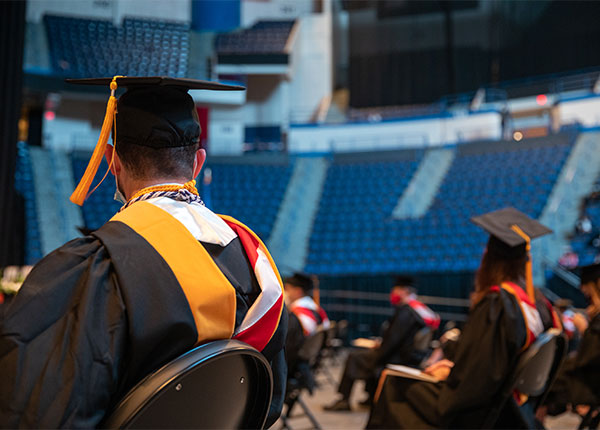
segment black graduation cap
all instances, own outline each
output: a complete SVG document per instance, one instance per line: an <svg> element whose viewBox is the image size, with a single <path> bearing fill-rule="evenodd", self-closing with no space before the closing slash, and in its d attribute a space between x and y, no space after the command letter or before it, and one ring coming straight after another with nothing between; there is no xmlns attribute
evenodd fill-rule
<svg viewBox="0 0 600 430"><path fill-rule="evenodd" d="M286 283L302 288L306 293L312 290L314 286L313 281L310 276L302 273L295 273L293 276L285 278L283 281Z"/></svg>
<svg viewBox="0 0 600 430"><path fill-rule="evenodd" d="M487 251L501 258L508 259L515 259L522 258L527 252L527 242L541 236L552 233L552 230L523 213L512 207L509 207L472 218L471 221L485 230L490 234L490 238Z"/></svg>
<svg viewBox="0 0 600 430"><path fill-rule="evenodd" d="M532 302L535 302L535 296L533 284L532 264L530 256L530 243L532 239L543 236L553 232L550 229L514 208L509 207L472 218L471 221L485 230L490 234L490 238L488 242L487 252L497 257L510 260L521 258L527 255L526 270L526 283L527 293Z"/></svg>
<svg viewBox="0 0 600 430"><path fill-rule="evenodd" d="M594 264L580 267L579 269L580 275L580 284L582 285L591 282L596 282L600 277L600 264L596 263L598 264Z"/></svg>
<svg viewBox="0 0 600 430"><path fill-rule="evenodd" d="M399 275L395 277L394 287L398 286L403 287L409 287L413 288L414 286L414 278L404 275Z"/></svg>
<svg viewBox="0 0 600 430"><path fill-rule="evenodd" d="M67 83L83 85L104 85L110 87L111 93L99 140L82 179L70 198L72 202L81 205L87 196L89 188L100 164L109 137L114 125L116 139L119 144L134 144L154 148L184 147L197 142L201 132L193 99L188 93L190 89L221 91L234 91L245 90L243 86L229 85L215 82L191 79L164 77L117 77L109 78L65 79ZM120 86L126 87L126 92L116 100L115 91Z"/></svg>

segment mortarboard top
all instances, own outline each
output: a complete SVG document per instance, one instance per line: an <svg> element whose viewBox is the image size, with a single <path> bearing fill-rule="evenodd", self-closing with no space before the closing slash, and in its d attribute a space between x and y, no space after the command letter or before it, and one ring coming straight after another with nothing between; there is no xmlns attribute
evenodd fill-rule
<svg viewBox="0 0 600 430"><path fill-rule="evenodd" d="M533 283L532 263L530 256L530 244L531 240L553 232L550 229L540 223L514 208L510 207L472 218L471 221L485 230L490 234L490 238L488 242L487 251L489 254L504 259L516 259L527 256L527 260L525 269L527 294L532 302L535 303L535 295Z"/></svg>
<svg viewBox="0 0 600 430"><path fill-rule="evenodd" d="M154 76L156 77L117 77L115 81L118 87L126 87L130 89L141 87L153 86L157 87L161 86L165 86L188 90L196 89L201 90L234 91L245 90L243 86L224 84L217 82L183 78L177 78ZM65 79L65 82L72 84L104 86L109 86L114 78L106 77L102 78Z"/></svg>
<svg viewBox="0 0 600 430"><path fill-rule="evenodd" d="M596 282L600 277L600 264L591 264L593 265L581 266L578 270L580 273L580 284L583 285L590 282Z"/></svg>
<svg viewBox="0 0 600 430"><path fill-rule="evenodd" d="M295 273L293 276L285 278L283 281L286 283L302 288L306 292L307 292L313 289L314 285L313 281L308 275L300 273Z"/></svg>
<svg viewBox="0 0 600 430"><path fill-rule="evenodd" d="M488 251L502 258L510 259L514 259L522 257L526 254L526 238L516 232L515 226L519 229L531 240L553 232L552 230L521 212L514 208L509 207L472 218L471 221L485 230L491 235L488 245Z"/></svg>
<svg viewBox="0 0 600 430"><path fill-rule="evenodd" d="M187 146L198 142L201 131L192 97L187 92L192 89L220 91L234 91L245 90L243 86L229 85L215 82L191 79L164 77L128 77L116 76L111 78L65 79L68 84L107 86L111 92L99 139L83 177L71 197L72 202L81 206L88 195L88 191L102 159L110 135L113 129L119 144L134 144L154 148L171 148ZM126 87L126 92L117 100L114 93L119 86Z"/></svg>

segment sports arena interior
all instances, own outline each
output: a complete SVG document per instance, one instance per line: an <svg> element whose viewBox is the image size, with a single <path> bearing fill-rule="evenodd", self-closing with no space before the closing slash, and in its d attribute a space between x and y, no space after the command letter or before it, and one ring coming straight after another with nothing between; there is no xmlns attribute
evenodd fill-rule
<svg viewBox="0 0 600 430"><path fill-rule="evenodd" d="M313 295L331 320L348 324L325 355L314 392L303 395L322 428L364 428L369 410L356 407L349 414L321 411L321 406L334 400L346 348L354 339L378 336L381 326L393 313L388 294L398 276L412 277L420 301L440 316L442 328L450 322L459 327L467 320L474 281L489 235L470 221L473 217L511 206L553 230L531 244L533 283L552 303L565 298L578 313L587 307L576 268L600 262L600 30L600 2L473 0L458 1L338 0L26 0L2 3L2 133L0 145L0 268L4 267L3 298L10 303L15 269L34 265L62 244L101 227L122 207L113 197L116 185L103 160L93 183L99 185L80 208L68 200L83 174L100 134L109 88L67 85L65 78L129 76L163 76L217 81L246 87L240 92L191 91L202 128L201 143L208 157L195 186L208 209L232 216L251 228L267 246L282 276L304 273L319 279ZM581 419L574 411L545 422L548 428L577 428ZM299 406L285 424L290 428L315 428Z"/></svg>

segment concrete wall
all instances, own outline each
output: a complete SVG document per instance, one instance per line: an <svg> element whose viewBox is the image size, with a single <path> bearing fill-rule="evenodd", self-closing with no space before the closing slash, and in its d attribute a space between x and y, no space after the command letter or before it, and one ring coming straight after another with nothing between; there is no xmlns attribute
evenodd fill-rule
<svg viewBox="0 0 600 430"><path fill-rule="evenodd" d="M273 20L278 20L293 19L310 14L313 8L313 0L242 0L241 5L241 27L247 27L252 26L256 21L268 19Z"/></svg>
<svg viewBox="0 0 600 430"><path fill-rule="evenodd" d="M51 14L94 19L110 19L116 24L120 23L124 16L191 22L191 0L70 0L27 0L27 21L34 22L39 22L44 14Z"/></svg>
<svg viewBox="0 0 600 430"><path fill-rule="evenodd" d="M310 126L306 125L295 125L290 128L288 148L292 152L344 152L377 150L424 146L436 146L474 140L499 140L501 136L501 115L497 112L486 112L460 116L448 116L432 117L410 120L389 121L378 123L366 123Z"/></svg>
<svg viewBox="0 0 600 430"><path fill-rule="evenodd" d="M590 97L561 102L557 105L556 112L557 117L561 125L575 124L578 123L587 126L600 126L600 96L593 96Z"/></svg>

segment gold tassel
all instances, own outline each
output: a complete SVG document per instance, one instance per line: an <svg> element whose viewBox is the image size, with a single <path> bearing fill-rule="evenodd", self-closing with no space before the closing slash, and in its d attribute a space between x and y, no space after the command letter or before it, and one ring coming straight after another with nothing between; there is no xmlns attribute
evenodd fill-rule
<svg viewBox="0 0 600 430"><path fill-rule="evenodd" d="M526 287L527 293L532 303L535 303L535 295L533 283L532 263L530 250L531 248L531 241L530 237L521 230L517 225L512 225L511 229L526 241L526 251L527 255L526 270Z"/></svg>
<svg viewBox="0 0 600 430"><path fill-rule="evenodd" d="M89 189L96 174L105 152L106 147L110 134L112 128L115 115L117 101L115 94L117 87L116 79L123 76L115 76L110 84L111 94L107 106L106 112L101 131L98 141L84 174L76 188L70 197L70 201L80 206L82 205L88 196Z"/></svg>

